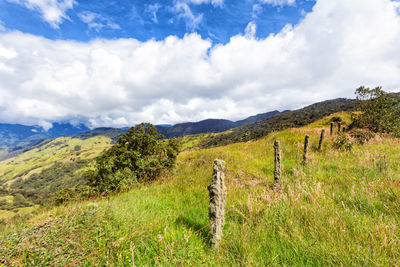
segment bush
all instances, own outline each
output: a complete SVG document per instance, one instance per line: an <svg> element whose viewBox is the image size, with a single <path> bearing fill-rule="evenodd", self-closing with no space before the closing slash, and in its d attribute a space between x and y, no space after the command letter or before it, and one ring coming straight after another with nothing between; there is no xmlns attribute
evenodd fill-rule
<svg viewBox="0 0 400 267"><path fill-rule="evenodd" d="M371 132L367 130L368 131L362 130L355 130L350 133L351 137L352 137L357 140L357 142L361 145L363 145L370 140L374 138L374 134Z"/></svg>
<svg viewBox="0 0 400 267"><path fill-rule="evenodd" d="M99 193L105 193L116 190L120 190L137 182L148 181L156 179L163 169L171 168L174 165L179 149L178 143L175 139L163 140L164 136L158 133L155 127L148 123L143 123L129 129L126 134L120 137L116 143L108 150L96 159L95 170L92 170L89 176L89 184L97 189Z"/></svg>
<svg viewBox="0 0 400 267"><path fill-rule="evenodd" d="M336 123L342 122L342 118L337 116L333 116L335 117L332 117L330 121Z"/></svg>
<svg viewBox="0 0 400 267"><path fill-rule="evenodd" d="M351 127L362 128L366 128L374 132L378 132L391 134L400 137L400 108L398 96L388 94L379 87L372 89L361 87L356 90L357 99L359 103L359 114L353 114L353 122Z"/></svg>
<svg viewBox="0 0 400 267"><path fill-rule="evenodd" d="M334 148L345 151L351 151L352 147L352 144L345 134L341 133L336 139L333 144Z"/></svg>

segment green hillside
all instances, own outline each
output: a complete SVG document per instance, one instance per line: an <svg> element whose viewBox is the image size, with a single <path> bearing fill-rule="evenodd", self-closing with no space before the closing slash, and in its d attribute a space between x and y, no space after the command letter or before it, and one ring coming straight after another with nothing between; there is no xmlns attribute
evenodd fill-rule
<svg viewBox="0 0 400 267"><path fill-rule="evenodd" d="M334 116L341 117L345 127L349 118L347 114L335 114L302 128L294 128L272 133L258 140L199 150L187 150L179 155L176 168L172 171L163 173L157 182L138 185L130 191L108 197L77 202L53 208L39 208L35 214L4 221L0 229L0 254L5 265L18 264L29 266L48 265L62 266L69 263L81 263L85 266L132 266L132 258L136 266L199 266L265 266L269 265L314 266L342 265L347 266L394 266L400 264L400 179L400 140L386 135L376 135L362 146L355 136L348 134L346 139L353 145L350 151L335 148L337 136L329 137L329 123ZM227 162L226 181L228 193L223 241L219 250L213 250L209 248L208 209L208 186L211 178L212 162L216 157ZM273 140L281 141L283 172L279 187L273 187ZM311 148L307 165L301 163L304 135L309 135ZM315 151L322 127L327 133L322 152ZM12 235L40 226L44 227L25 235L7 239ZM199 139L187 139L195 145Z"/></svg>
<svg viewBox="0 0 400 267"><path fill-rule="evenodd" d="M38 173L43 169L50 166L56 162L71 162L75 160L92 158L98 155L100 152L109 147L112 138L101 136L97 136L85 140L69 137L62 137L54 139L48 143L12 158L0 162L0 176L2 181L9 181L18 178L27 178L34 173Z"/></svg>
<svg viewBox="0 0 400 267"><path fill-rule="evenodd" d="M7 218L21 213L21 208L23 212L28 207L33 207L38 204L41 204L55 193L60 190L80 182L80 178L79 171L86 166L88 162L110 146L112 139L104 136L90 137L92 138L83 139L68 137L62 137L46 141L21 154L0 162L0 218Z"/></svg>

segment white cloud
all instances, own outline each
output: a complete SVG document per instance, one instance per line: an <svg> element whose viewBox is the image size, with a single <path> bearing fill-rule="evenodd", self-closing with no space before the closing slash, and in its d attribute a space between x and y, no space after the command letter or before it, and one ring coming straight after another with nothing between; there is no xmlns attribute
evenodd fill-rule
<svg viewBox="0 0 400 267"><path fill-rule="evenodd" d="M47 122L47 121L42 120L38 122L38 125L42 127L45 131L47 131L53 127L53 124L51 122Z"/></svg>
<svg viewBox="0 0 400 267"><path fill-rule="evenodd" d="M259 0L263 3L272 4L270 5L277 6L291 5L295 4L295 1L297 0Z"/></svg>
<svg viewBox="0 0 400 267"><path fill-rule="evenodd" d="M175 3L174 9L180 19L184 19L186 23L187 29L194 31L198 28L200 23L201 23L203 16L203 14L196 15L195 16L187 3L182 1L179 1Z"/></svg>
<svg viewBox="0 0 400 267"><path fill-rule="evenodd" d="M175 0L175 1L174 5L172 9L177 15L178 13L178 19L183 19L186 23L186 28L191 31L194 31L198 29L200 24L201 23L203 18L203 14L201 13L197 15L193 13L190 7L190 4L196 4L194 5L205 4L211 4L216 7L223 7L224 1L225 0ZM173 23L175 19L170 19L169 23Z"/></svg>
<svg viewBox="0 0 400 267"><path fill-rule="evenodd" d="M32 10L36 10L40 12L42 16L42 18L54 28L59 28L59 26L63 21L65 19L70 19L66 14L68 10L73 8L73 6L76 2L73 0L7 0L7 1L16 3L24 6Z"/></svg>
<svg viewBox="0 0 400 267"><path fill-rule="evenodd" d="M78 14L78 16L82 21L83 22L87 24L90 29L93 29L98 32L104 28L115 29L113 30L120 29L120 26L112 21L112 20L105 17L100 14L88 11L86 11Z"/></svg>
<svg viewBox="0 0 400 267"><path fill-rule="evenodd" d="M6 31L6 27L4 25L4 21L3 23L0 19L0 32L5 31Z"/></svg>
<svg viewBox="0 0 400 267"><path fill-rule="evenodd" d="M254 4L252 8L252 18L254 19L258 17L258 15L262 13L263 9L261 5L259 4Z"/></svg>
<svg viewBox="0 0 400 267"><path fill-rule="evenodd" d="M255 22L254 21L250 21L252 22L249 22L245 29L245 36L250 39L253 38L255 38L256 32L257 27Z"/></svg>
<svg viewBox="0 0 400 267"><path fill-rule="evenodd" d="M210 3L215 6L221 6L219 7L223 6L224 0L188 0L188 2L195 4L210 4Z"/></svg>
<svg viewBox="0 0 400 267"><path fill-rule="evenodd" d="M162 6L157 3L156 4L150 5L147 6L146 11L146 12L150 13L152 17L152 21L155 23L158 23L157 13L158 11L161 7Z"/></svg>
<svg viewBox="0 0 400 267"><path fill-rule="evenodd" d="M296 26L287 25L281 32L263 39L250 38L244 34L232 37L228 44L212 46L211 41L202 39L198 34L190 34L181 39L172 36L160 41L141 42L134 39L104 40L94 40L88 43L81 43L73 41L56 41L18 32L0 32L0 122L41 123L54 120L75 119L86 116L93 126L123 126L145 121L156 123L171 123L200 120L211 117L217 118L238 119L251 115L276 109L291 109L315 102L337 97L353 97L354 90L361 85L372 86L382 85L387 90L400 89L400 19L394 3L388 0L319 0L311 12ZM248 33L253 33L253 25L249 24Z"/></svg>

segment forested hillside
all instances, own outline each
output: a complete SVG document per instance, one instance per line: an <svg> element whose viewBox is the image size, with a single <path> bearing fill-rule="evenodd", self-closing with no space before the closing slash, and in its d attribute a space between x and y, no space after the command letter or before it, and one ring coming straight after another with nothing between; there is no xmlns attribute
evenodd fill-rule
<svg viewBox="0 0 400 267"><path fill-rule="evenodd" d="M258 114L239 121L234 121L219 119L209 119L197 122L190 122L177 124L171 127L167 127L157 126L157 130L161 133L167 138L176 137L180 137L188 135L198 134L205 133L217 133L226 131L230 129L244 125L248 123L256 122L282 113L278 111L272 111L266 113ZM281 112L283 113L287 111Z"/></svg>
<svg viewBox="0 0 400 267"><path fill-rule="evenodd" d="M243 142L256 139L263 137L272 132L294 127L299 127L304 126L336 112L347 111L351 111L357 109L357 104L356 100L340 98L338 99L330 100L316 103L298 110L291 111L276 115L258 122L243 125L243 126L236 128L229 132L218 135L211 136L202 142L201 147L209 147L223 145L240 142Z"/></svg>

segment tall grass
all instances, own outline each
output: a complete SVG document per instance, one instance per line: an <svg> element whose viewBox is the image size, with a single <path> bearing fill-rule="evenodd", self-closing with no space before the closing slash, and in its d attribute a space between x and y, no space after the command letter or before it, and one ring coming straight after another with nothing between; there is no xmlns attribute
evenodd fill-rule
<svg viewBox="0 0 400 267"><path fill-rule="evenodd" d="M351 266L391 266L400 264L400 208L400 140L385 136L379 136L362 146L355 144L351 152L338 151L332 148L334 138L327 136L321 153L316 152L321 128L325 127L328 133L328 119L313 126L273 133L260 140L204 150L189 151L181 153L175 170L164 174L158 182L146 185L140 185L128 192L117 194L106 199L95 199L46 210L26 220L15 218L1 227L0 239L33 226L40 225L57 217L66 218L65 222L20 238L3 242L0 247L0 254L6 262L30 266L47 265L64 265L160 221L166 220L145 232L123 241L83 260L83 266L131 266L133 251L135 264L157 265L256 266L275 265L316 266L338 265ZM208 224L208 198L207 185L211 182L212 162L216 157L227 161L226 181L228 190L225 229L220 249L214 251L209 248L208 228L195 232ZM282 177L279 189L273 187L273 140L280 140L282 151ZM145 196L90 214L74 217L83 211L99 208L189 179L194 177L200 179ZM304 137L307 133L310 137L310 151L307 166L301 163ZM160 257L148 262L162 253ZM177 215L168 220L168 216Z"/></svg>

